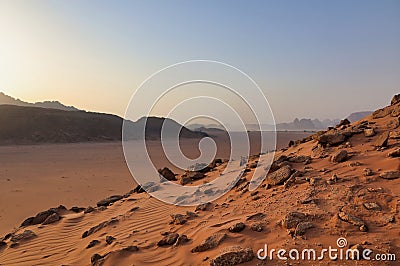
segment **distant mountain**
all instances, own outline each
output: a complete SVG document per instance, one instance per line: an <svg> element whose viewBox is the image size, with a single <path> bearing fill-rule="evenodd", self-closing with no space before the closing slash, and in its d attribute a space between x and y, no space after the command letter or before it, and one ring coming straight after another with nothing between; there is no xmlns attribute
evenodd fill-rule
<svg viewBox="0 0 400 266"><path fill-rule="evenodd" d="M53 109L10 105L0 105L0 144L4 145L47 143L67 143L97 141L114 141L122 139L122 126L124 121L121 117L114 115L81 111L69 111ZM193 138L207 136L207 134L202 132L194 132L182 126L176 122L170 119L151 117L140 119L136 122L125 120L125 122L128 127L128 133L125 139L136 139L142 137L143 128L146 122L146 131L145 135L146 139L159 139L161 135L161 128L165 124L166 136L170 136L169 132L180 132L180 137L185 138Z"/></svg>
<svg viewBox="0 0 400 266"><path fill-rule="evenodd" d="M371 112L373 111L363 111L359 112L355 112L349 115L347 118L350 122L354 122L358 120L362 119L367 116L373 113Z"/></svg>
<svg viewBox="0 0 400 266"><path fill-rule="evenodd" d="M68 111L78 111L80 110L72 106L66 106L61 103L57 101L47 101L32 103L25 102L19 99L16 99L3 93L4 92L0 92L0 105L14 105L18 106L35 107L48 108L61 110Z"/></svg>

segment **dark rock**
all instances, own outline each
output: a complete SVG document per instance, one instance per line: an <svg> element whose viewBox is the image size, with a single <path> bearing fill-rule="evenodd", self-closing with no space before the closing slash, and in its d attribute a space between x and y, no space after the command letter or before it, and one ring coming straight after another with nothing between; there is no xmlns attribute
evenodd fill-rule
<svg viewBox="0 0 400 266"><path fill-rule="evenodd" d="M356 226L358 226L360 231L367 232L368 230L368 228L364 221L363 221L359 218L353 215L345 213L346 212L339 212L338 216L340 220L350 223Z"/></svg>
<svg viewBox="0 0 400 266"><path fill-rule="evenodd" d="M396 94L398 95L394 95L391 101L391 105L394 105L400 102L400 94Z"/></svg>
<svg viewBox="0 0 400 266"><path fill-rule="evenodd" d="M184 235L180 235L177 239L175 245L178 246L182 245L189 242L189 240L187 236L183 234Z"/></svg>
<svg viewBox="0 0 400 266"><path fill-rule="evenodd" d="M375 143L374 141L374 146L377 147L386 147L388 142L389 134L389 132L387 131L383 133L376 139Z"/></svg>
<svg viewBox="0 0 400 266"><path fill-rule="evenodd" d="M185 216L181 214L171 214L172 221L170 222L171 224L182 225L186 223L187 221Z"/></svg>
<svg viewBox="0 0 400 266"><path fill-rule="evenodd" d="M245 227L245 224L241 222L237 223L232 226L228 229L230 232L237 233L243 231Z"/></svg>
<svg viewBox="0 0 400 266"><path fill-rule="evenodd" d="M159 246L170 246L174 244L177 240L179 236L179 234L175 233L169 233L162 239L156 244Z"/></svg>
<svg viewBox="0 0 400 266"><path fill-rule="evenodd" d="M109 245L113 243L112 242L117 238L115 238L112 236L106 236L106 240L105 238L107 244Z"/></svg>
<svg viewBox="0 0 400 266"><path fill-rule="evenodd" d="M182 175L180 180L180 184L183 185L189 184L192 180L188 177L186 175Z"/></svg>
<svg viewBox="0 0 400 266"><path fill-rule="evenodd" d="M100 241L98 240L93 240L87 245L86 249L87 249L91 248L100 243Z"/></svg>
<svg viewBox="0 0 400 266"><path fill-rule="evenodd" d="M382 178L384 179L388 179L390 180L392 179L396 179L400 178L400 171L387 171L383 173L378 176Z"/></svg>
<svg viewBox="0 0 400 266"><path fill-rule="evenodd" d="M165 167L163 169L159 169L158 171L160 175L169 181L175 181L177 180L175 175L169 168Z"/></svg>
<svg viewBox="0 0 400 266"><path fill-rule="evenodd" d="M217 247L227 236L225 233L217 233L210 236L206 239L199 245L195 247L190 251L192 252L203 252L210 249Z"/></svg>
<svg viewBox="0 0 400 266"><path fill-rule="evenodd" d="M294 156L289 158L288 161L294 163L303 163L311 160L311 157L309 156L299 155L301 156Z"/></svg>
<svg viewBox="0 0 400 266"><path fill-rule="evenodd" d="M103 206L108 206L113 203L117 201L122 199L124 197L120 195L114 195L112 196L111 196L102 200L100 200L97 204L98 207Z"/></svg>
<svg viewBox="0 0 400 266"><path fill-rule="evenodd" d="M125 247L121 249L121 251L130 252L135 252L139 250L140 249L136 246L132 245L132 246Z"/></svg>
<svg viewBox="0 0 400 266"><path fill-rule="evenodd" d="M197 180L201 179L205 177L204 173L199 172L195 171L189 171L191 172L187 172L186 171L185 176L191 179L192 180Z"/></svg>
<svg viewBox="0 0 400 266"><path fill-rule="evenodd" d="M345 126L351 124L351 123L347 118L340 121L340 123L336 126L338 127Z"/></svg>
<svg viewBox="0 0 400 266"><path fill-rule="evenodd" d="M213 266L223 266L236 265L247 262L253 260L254 256L253 250L250 248L243 248L239 246L233 246L227 248L222 251L220 255L210 261L210 265Z"/></svg>
<svg viewBox="0 0 400 266"><path fill-rule="evenodd" d="M104 257L99 254L95 253L97 254L92 255L91 260L91 265L93 266L97 265L101 265L101 263Z"/></svg>
<svg viewBox="0 0 400 266"><path fill-rule="evenodd" d="M308 222L300 222L296 227L294 234L297 236L303 236L306 232L306 230L314 227L314 225L312 223Z"/></svg>
<svg viewBox="0 0 400 266"><path fill-rule="evenodd" d="M7 243L3 241L0 241L0 251L3 247L4 249L7 245Z"/></svg>
<svg viewBox="0 0 400 266"><path fill-rule="evenodd" d="M137 185L135 188L134 190L133 188L134 193L139 193L137 194L142 193L146 191L142 188L142 186L141 185Z"/></svg>
<svg viewBox="0 0 400 266"><path fill-rule="evenodd" d="M32 239L36 237L37 236L33 231L29 230L25 230L23 233L17 234L13 234L11 237L10 241L15 242L23 241Z"/></svg>
<svg viewBox="0 0 400 266"><path fill-rule="evenodd" d="M287 166L282 167L274 172L271 173L267 175L266 179L266 183L272 185L280 185L284 183L290 176L292 171L290 166L289 165L285 165Z"/></svg>
<svg viewBox="0 0 400 266"><path fill-rule="evenodd" d="M58 213L54 213L50 215L46 218L46 220L41 224L45 225L49 224L54 223L60 220L61 218Z"/></svg>
<svg viewBox="0 0 400 266"><path fill-rule="evenodd" d="M364 175L367 176L372 176L373 175L373 171L369 168L365 168L364 171Z"/></svg>
<svg viewBox="0 0 400 266"><path fill-rule="evenodd" d="M59 207L55 208L51 208L45 211L43 211L39 213L34 217L30 217L25 220L21 225L21 227L25 227L26 226L40 224L44 222L49 216L55 213L60 214L61 212L66 210L66 208L64 206L60 205Z"/></svg>
<svg viewBox="0 0 400 266"><path fill-rule="evenodd" d="M81 212L85 210L85 208L81 207L74 206L70 208L70 211L77 213Z"/></svg>
<svg viewBox="0 0 400 266"><path fill-rule="evenodd" d="M265 214L260 212L261 213L257 213L247 216L246 221L259 220L261 220L265 218L266 216Z"/></svg>
<svg viewBox="0 0 400 266"><path fill-rule="evenodd" d="M338 152L334 153L331 157L331 161L337 163L339 163L347 160L348 158L348 154L346 150L339 150Z"/></svg>
<svg viewBox="0 0 400 266"><path fill-rule="evenodd" d="M208 202L207 203L203 203L197 206L195 210L196 211L203 211L210 210L212 208L212 204Z"/></svg>
<svg viewBox="0 0 400 266"><path fill-rule="evenodd" d="M85 215L86 213L90 213L94 211L95 210L92 206L88 206L84 211Z"/></svg>

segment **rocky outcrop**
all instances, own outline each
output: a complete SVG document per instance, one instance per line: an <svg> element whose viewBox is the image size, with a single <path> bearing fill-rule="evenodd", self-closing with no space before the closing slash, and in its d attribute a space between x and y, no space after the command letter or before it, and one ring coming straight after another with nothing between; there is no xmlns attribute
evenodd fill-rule
<svg viewBox="0 0 400 266"><path fill-rule="evenodd" d="M247 262L253 260L254 256L253 250L250 248L243 248L239 246L232 246L225 249L216 257L210 261L210 265L213 266L223 266L236 265Z"/></svg>
<svg viewBox="0 0 400 266"><path fill-rule="evenodd" d="M120 195L114 195L112 196L111 196L99 201L98 203L97 201L97 205L98 207L103 206L108 206L113 203L117 201L122 199L124 197Z"/></svg>
<svg viewBox="0 0 400 266"><path fill-rule="evenodd" d="M198 252L203 252L210 249L217 247L227 236L225 233L216 233L208 237L199 245L193 248L192 251L193 253Z"/></svg>

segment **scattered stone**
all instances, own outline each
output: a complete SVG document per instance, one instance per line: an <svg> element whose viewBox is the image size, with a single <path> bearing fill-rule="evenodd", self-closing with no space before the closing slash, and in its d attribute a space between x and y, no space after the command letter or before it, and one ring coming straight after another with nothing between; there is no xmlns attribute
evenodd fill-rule
<svg viewBox="0 0 400 266"><path fill-rule="evenodd" d="M205 211L211 209L212 205L211 203L207 202L208 203L203 203L197 206L195 210L196 211Z"/></svg>
<svg viewBox="0 0 400 266"><path fill-rule="evenodd" d="M21 227L23 227L31 225L35 225L43 223L49 216L55 213L60 214L61 212L66 210L66 208L64 206L60 205L59 207L55 208L51 208L45 211L43 211L39 213L35 216L34 217L30 217L23 221L23 222L21 225Z"/></svg>
<svg viewBox="0 0 400 266"><path fill-rule="evenodd" d="M106 236L106 240L105 238L107 244L109 245L112 244L113 241L117 239L112 236Z"/></svg>
<svg viewBox="0 0 400 266"><path fill-rule="evenodd" d="M393 150L388 153L388 157L400 157L400 148L397 148Z"/></svg>
<svg viewBox="0 0 400 266"><path fill-rule="evenodd" d="M11 237L10 241L15 243L16 242L28 240L35 238L37 236L33 231L29 230L25 230L23 233L17 234L13 234Z"/></svg>
<svg viewBox="0 0 400 266"><path fill-rule="evenodd" d="M348 158L348 154L346 150L341 150L335 153L331 156L331 161L335 163L339 163L347 160Z"/></svg>
<svg viewBox="0 0 400 266"><path fill-rule="evenodd" d="M176 246L180 246L181 245L189 242L189 238L186 235L182 234L184 235L180 235L177 239L175 244Z"/></svg>
<svg viewBox="0 0 400 266"><path fill-rule="evenodd" d="M84 211L85 214L93 212L95 210L92 206L88 206Z"/></svg>
<svg viewBox="0 0 400 266"><path fill-rule="evenodd" d="M286 165L282 167L274 172L267 175L266 179L266 183L272 185L280 185L282 184L290 177L292 169L291 168L289 165Z"/></svg>
<svg viewBox="0 0 400 266"><path fill-rule="evenodd" d="M181 214L171 214L172 222L171 220L170 224L182 225L186 223L187 221L185 216Z"/></svg>
<svg viewBox="0 0 400 266"><path fill-rule="evenodd" d="M377 147L386 147L388 142L389 134L389 132L387 131L385 132L380 135L379 136L374 143L374 146Z"/></svg>
<svg viewBox="0 0 400 266"><path fill-rule="evenodd" d="M345 213L346 212L339 212L338 216L341 220L352 224L359 227L359 230L363 232L367 232L368 230L368 228L364 221L363 221L359 218L353 215Z"/></svg>
<svg viewBox="0 0 400 266"><path fill-rule="evenodd" d="M159 174L167 180L170 181L175 181L177 180L175 175L169 168L165 167L162 169L160 169L158 170Z"/></svg>
<svg viewBox="0 0 400 266"><path fill-rule="evenodd" d="M251 225L250 229L253 231L259 232L263 231L264 228L262 223L255 223Z"/></svg>
<svg viewBox="0 0 400 266"><path fill-rule="evenodd" d="M380 211L382 209L380 205L375 202L365 202L367 203L363 203L363 205L367 210L371 210Z"/></svg>
<svg viewBox="0 0 400 266"><path fill-rule="evenodd" d="M86 249L87 249L91 248L100 243L100 241L98 240L93 240L87 245Z"/></svg>
<svg viewBox="0 0 400 266"><path fill-rule="evenodd" d="M46 220L41 224L45 225L54 223L60 220L61 218L58 213L54 213L52 214L46 218Z"/></svg>
<svg viewBox="0 0 400 266"><path fill-rule="evenodd" d="M232 226L228 229L230 232L237 233L243 231L245 227L245 224L241 222L237 223Z"/></svg>
<svg viewBox="0 0 400 266"><path fill-rule="evenodd" d="M308 215L298 212L289 212L284 218L282 221L282 226L287 229L295 229L299 223L307 221Z"/></svg>
<svg viewBox="0 0 400 266"><path fill-rule="evenodd" d="M192 253L199 252L203 252L210 249L217 247L227 236L225 233L216 233L208 237L199 245L195 247L191 250Z"/></svg>
<svg viewBox="0 0 400 266"><path fill-rule="evenodd" d="M253 260L254 256L253 250L250 248L243 248L239 246L233 246L225 249L216 257L210 261L210 265L213 266L221 266L236 265L247 262Z"/></svg>
<svg viewBox="0 0 400 266"><path fill-rule="evenodd" d="M365 168L364 171L364 176L372 176L373 174L373 173L372 169L368 168Z"/></svg>
<svg viewBox="0 0 400 266"><path fill-rule="evenodd" d="M168 234L156 244L159 246L169 246L174 245L177 240L179 236L179 234L175 233L168 233Z"/></svg>
<svg viewBox="0 0 400 266"><path fill-rule="evenodd" d="M384 179L390 179L388 180L400 178L400 171L387 171L383 173L378 176Z"/></svg>
<svg viewBox="0 0 400 266"><path fill-rule="evenodd" d="M314 227L314 225L310 222L300 222L296 227L294 234L297 236L303 236L306 232L306 230Z"/></svg>

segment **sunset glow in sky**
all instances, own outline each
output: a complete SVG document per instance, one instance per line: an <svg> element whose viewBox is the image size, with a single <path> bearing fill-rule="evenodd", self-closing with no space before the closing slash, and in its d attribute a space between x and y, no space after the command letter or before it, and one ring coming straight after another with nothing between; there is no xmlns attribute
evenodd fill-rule
<svg viewBox="0 0 400 266"><path fill-rule="evenodd" d="M373 110L387 104L392 95L400 91L400 1L313 1L87 1L4 1L0 2L0 90L11 96L28 101L56 100L82 109L123 115L131 95L143 80L156 71L171 64L192 59L207 59L225 62L239 68L249 74L261 87L268 99L278 122L290 121L297 117L322 118L341 118L354 111Z"/></svg>

